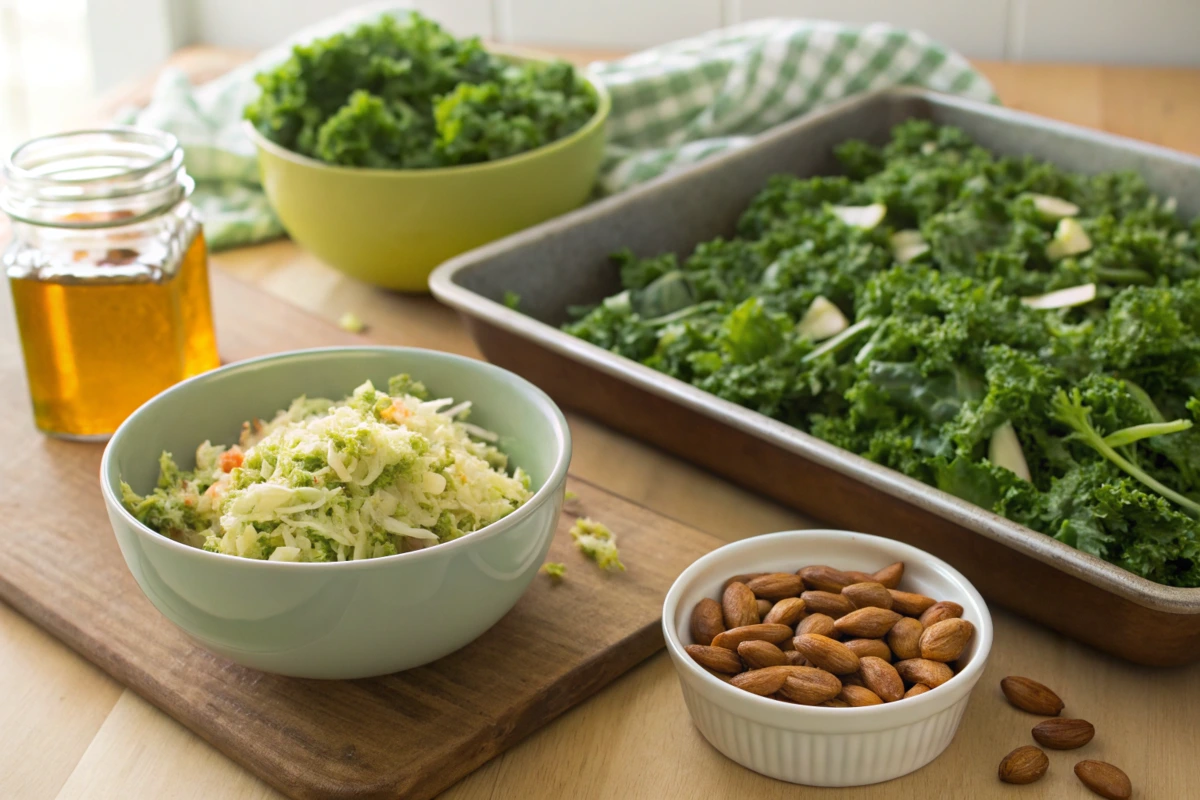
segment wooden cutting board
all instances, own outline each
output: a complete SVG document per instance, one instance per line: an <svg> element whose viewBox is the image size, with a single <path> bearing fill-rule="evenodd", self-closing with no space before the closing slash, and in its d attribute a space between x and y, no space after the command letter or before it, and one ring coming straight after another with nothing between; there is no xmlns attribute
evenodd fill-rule
<svg viewBox="0 0 1200 800"><path fill-rule="evenodd" d="M44 438L34 429L10 301L4 291L0 311L0 597L273 786L294 797L431 797L661 649L660 610L664 594L681 569L722 542L577 479L568 484L580 497L567 505L548 558L568 564L567 580L557 587L540 575L514 609L475 643L427 667L372 680L337 682L290 679L241 668L197 646L154 609L128 573L110 529L97 481L102 446ZM231 361L281 350L366 342L235 280L215 274L213 292L223 358ZM619 536L627 573L604 574L575 551L566 532L577 514L604 520Z"/></svg>

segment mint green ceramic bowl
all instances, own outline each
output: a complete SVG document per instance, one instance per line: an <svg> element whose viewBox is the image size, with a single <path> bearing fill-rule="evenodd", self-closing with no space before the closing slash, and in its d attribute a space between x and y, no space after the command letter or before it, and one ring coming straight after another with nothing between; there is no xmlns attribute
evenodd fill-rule
<svg viewBox="0 0 1200 800"><path fill-rule="evenodd" d="M257 147L260 176L268 199L289 235L301 246L343 273L377 286L404 291L427 291L427 277L436 266L453 256L564 213L581 205L590 197L602 160L610 98L602 86L591 82L598 99L598 111L583 127L558 141L525 153L492 162L436 169L391 170L334 166L295 153L268 140L247 123L245 128Z"/></svg>
<svg viewBox="0 0 1200 800"><path fill-rule="evenodd" d="M122 424L107 445L101 465L101 488L120 549L138 585L159 611L205 647L240 664L265 671L308 678L352 679L389 673L429 663L472 642L511 609L543 563L560 514L571 451L570 433L562 413L542 391L518 376L481 361L421 349L364 347L298 351L234 364L185 381L147 402ZM202 551L173 541L140 524L119 502L122 477L141 493L154 487L160 451L169 450L186 469L200 441L235 442L243 420L270 416L299 395L342 397L368 378L380 385L401 371L413 374L439 395L474 400L471 421L498 433L512 465L522 467L531 475L534 497L511 515L475 533L423 550L365 561L319 564L258 561Z"/></svg>

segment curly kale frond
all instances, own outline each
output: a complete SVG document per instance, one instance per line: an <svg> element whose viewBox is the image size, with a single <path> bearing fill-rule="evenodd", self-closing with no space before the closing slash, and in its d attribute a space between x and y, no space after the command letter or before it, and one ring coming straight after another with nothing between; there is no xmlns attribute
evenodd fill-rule
<svg viewBox="0 0 1200 800"><path fill-rule="evenodd" d="M531 63L520 66L486 52L478 38L459 39L416 12L401 19L388 15L356 29L296 47L285 62L256 76L262 94L246 107L245 116L263 136L295 152L333 164L372 168L418 169L484 162L520 154L562 138L581 128L597 111L596 91L566 62Z"/></svg>

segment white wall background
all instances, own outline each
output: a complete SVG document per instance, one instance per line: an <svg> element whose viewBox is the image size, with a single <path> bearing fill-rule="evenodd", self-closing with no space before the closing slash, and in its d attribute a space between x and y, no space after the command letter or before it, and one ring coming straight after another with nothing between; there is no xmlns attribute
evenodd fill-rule
<svg viewBox="0 0 1200 800"><path fill-rule="evenodd" d="M413 0L412 4L459 34L476 34L498 42L604 49L642 48L745 20L775 16L824 18L859 23L881 21L919 29L973 58L1200 66L1200 0ZM88 0L98 83L105 84L144 72L162 59L162 52L184 44L201 43L255 49L274 44L299 28L358 4L360 0ZM139 34L153 28L159 35L139 35L139 47L130 48L128 35L102 35L106 29L121 30L131 12L136 14Z"/></svg>
<svg viewBox="0 0 1200 800"><path fill-rule="evenodd" d="M92 82L88 29L85 21L84 0L0 0L0 156L6 155L11 148L29 136L61 127L90 100Z"/></svg>

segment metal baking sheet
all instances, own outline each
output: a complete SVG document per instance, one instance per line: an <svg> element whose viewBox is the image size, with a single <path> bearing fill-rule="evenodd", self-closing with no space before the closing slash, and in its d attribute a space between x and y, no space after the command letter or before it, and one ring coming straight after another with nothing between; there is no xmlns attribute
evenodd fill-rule
<svg viewBox="0 0 1200 800"><path fill-rule="evenodd" d="M972 580L990 600L1108 652L1139 663L1170 665L1200 660L1200 590L1164 587L774 420L559 331L569 305L593 304L621 288L609 254L626 246L641 256L669 252L686 255L700 242L732 232L737 218L771 174L837 174L833 146L853 137L881 143L895 124L913 117L961 127L981 145L1004 154L1030 154L1082 173L1129 169L1142 174L1157 193L1175 197L1182 216L1200 215L1200 158L1010 110L916 90L891 90L854 98L773 130L747 147L669 175L453 259L431 276L433 295L460 311L486 357L535 381L556 400L807 513L840 524L907 541L949 560ZM521 313L502 305L506 290L521 295Z"/></svg>

